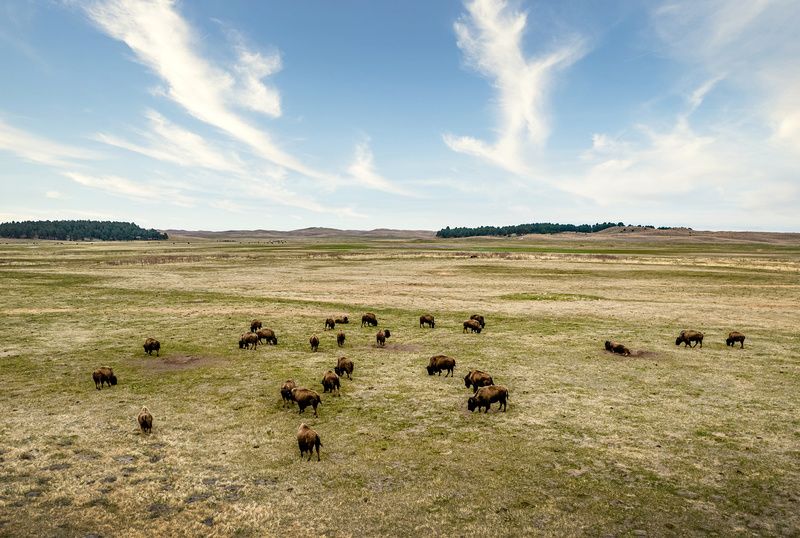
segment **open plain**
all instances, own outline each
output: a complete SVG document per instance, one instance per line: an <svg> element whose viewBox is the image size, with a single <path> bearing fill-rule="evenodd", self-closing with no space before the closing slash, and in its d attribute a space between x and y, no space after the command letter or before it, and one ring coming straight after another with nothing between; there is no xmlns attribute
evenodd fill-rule
<svg viewBox="0 0 800 538"><path fill-rule="evenodd" d="M110 243L3 242L0 246L0 536L309 535L615 535L619 536L800 535L800 243L796 236L718 237L632 233L441 241L430 238L286 237L279 241L176 236L166 242ZM288 378L322 393L321 379L342 355L355 361L353 380L342 379L341 396L323 395L318 418L281 405L280 386ZM469 413L463 377L473 367L487 371L510 392L507 412ZM237 341L255 317L277 333L278 345L240 351ZM322 438L321 462L300 460L295 434L301 421L315 429ZM424 367L436 353L456 358L455 378L427 375ZM91 372L101 366L112 366L120 384L96 391ZM675 338L683 328L704 331L703 348L676 347ZM484 314L487 327L479 334L463 333L461 323L475 313ZM143 405L155 416L151 435L141 434L135 418ZM624 343L634 352L630 358L608 354L602 344L610 338ZM743 349L725 346L725 336L735 329L747 335ZM350 323L325 332L324 319L348 314ZM145 337L161 340L160 357L143 353ZM362 313L375 312L379 328L360 327ZM376 346L377 328L392 329L384 349ZM419 328L420 314L435 315L435 329ZM315 333L321 340L319 352L312 353L307 340ZM347 334L343 349L334 342L339 328Z"/></svg>

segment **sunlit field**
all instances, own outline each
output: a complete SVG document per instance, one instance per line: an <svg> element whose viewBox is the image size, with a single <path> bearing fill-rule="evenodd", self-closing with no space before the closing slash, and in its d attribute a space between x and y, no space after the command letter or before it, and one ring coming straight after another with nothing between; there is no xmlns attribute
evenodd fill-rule
<svg viewBox="0 0 800 538"><path fill-rule="evenodd" d="M341 238L279 242L185 238L155 243L101 243L7 242L0 244L0 536L307 535L517 535L800 535L800 243L693 242L691 238L648 240L550 238L447 241ZM510 392L507 412L469 413L464 376L472 367L487 371ZM289 378L322 394L319 417L281 405L280 385ZM322 393L321 376L343 355L356 363L352 380L343 378L340 397ZM240 351L238 341L255 317L277 333L278 345ZM303 421L322 436L321 462L301 460L295 433ZM455 377L428 376L425 367L436 353L456 358ZM96 390L91 374L98 366L112 366L119 385ZM674 345L682 328L704 331L703 348ZM472 314L484 314L487 326L481 334L463 333L462 324ZM141 434L135 417L145 404L155 417L151 435ZM602 343L613 338L632 349L630 358L606 353ZM747 335L743 349L725 346L726 335L735 329ZM142 345L147 336L161 341L160 357L145 355ZM347 315L351 323L324 331L325 318ZM360 327L364 312L376 313L379 327ZM420 314L435 315L436 328L419 328ZM376 330L392 330L385 348L376 346ZM316 333L322 344L313 354L308 341ZM334 338L340 329L347 334L341 349Z"/></svg>

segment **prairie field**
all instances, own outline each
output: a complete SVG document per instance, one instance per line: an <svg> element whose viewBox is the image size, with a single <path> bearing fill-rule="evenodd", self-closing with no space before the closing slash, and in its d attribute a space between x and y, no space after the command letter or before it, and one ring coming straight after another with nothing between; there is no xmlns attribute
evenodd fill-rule
<svg viewBox="0 0 800 538"><path fill-rule="evenodd" d="M270 240L179 238L163 242L79 243L5 241L0 247L0 536L417 536L570 536L799 536L800 525L800 241L698 240L688 237L641 239L570 237L459 240L342 238ZM510 392L507 412L469 413L463 376L473 367L485 370ZM289 377L323 395L318 417L282 405L279 388ZM255 317L277 333L278 345L240 351L237 341ZM343 379L340 397L322 393L320 380L342 355L355 361L353 380ZM295 434L301 421L315 429L322 439L321 462L301 460ZM424 367L435 354L451 355L456 361L455 377L429 376ZM360 326L361 315L369 310L392 335L383 349L376 345L376 328ZM112 366L120 384L96 391L91 372L101 366ZM675 346L675 338L683 328L704 331L703 347ZM143 405L155 416L152 434L141 434L135 417ZM485 331L464 334L461 324L475 312L486 316ZM606 353L602 343L614 339L633 349L630 358ZM724 344L732 329L746 334L744 349ZM161 341L160 357L143 353L145 337ZM351 323L324 331L325 318L348 315ZM435 315L436 328L419 328L420 314ZM311 353L308 340L315 333L321 340L319 352ZM334 342L339 328L347 334L344 348Z"/></svg>

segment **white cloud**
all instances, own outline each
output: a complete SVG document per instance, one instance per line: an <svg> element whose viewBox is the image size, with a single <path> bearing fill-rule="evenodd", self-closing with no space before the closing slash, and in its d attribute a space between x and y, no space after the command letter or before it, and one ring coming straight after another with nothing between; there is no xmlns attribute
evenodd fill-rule
<svg viewBox="0 0 800 538"><path fill-rule="evenodd" d="M184 194L185 185L166 182L152 182L136 181L113 175L107 175L99 176L74 172L63 172L64 176L81 185L90 188L99 190L110 194L140 201L155 203L166 203L186 207L193 207L197 201Z"/></svg>
<svg viewBox="0 0 800 538"><path fill-rule="evenodd" d="M49 199L59 199L63 198L63 194L61 192L53 190L49 190L45 192L45 197Z"/></svg>
<svg viewBox="0 0 800 538"><path fill-rule="evenodd" d="M275 164L311 178L326 182L332 181L328 175L307 166L281 149L269 136L230 108L230 103L273 115L281 113L277 93L261 84L260 79L279 68L274 59L240 48L239 61L234 69L238 78L200 55L199 42L192 29L176 10L174 3L168 0L111 0L89 5L85 9L92 21L108 35L125 43L135 54L138 60L159 76L166 85L163 93L196 118L217 128L250 147L258 156Z"/></svg>
<svg viewBox="0 0 800 538"><path fill-rule="evenodd" d="M394 184L376 172L374 165L374 158L368 142L364 141L356 145L354 160L347 170L353 180L368 188L395 194L406 196L415 196L412 192L406 190Z"/></svg>
<svg viewBox="0 0 800 538"><path fill-rule="evenodd" d="M99 155L85 149L63 144L35 135L12 126L0 119L0 149L13 153L25 160L54 167L76 166L76 162L98 159Z"/></svg>
<svg viewBox="0 0 800 538"><path fill-rule="evenodd" d="M554 72L567 67L579 59L585 51L582 43L575 39L554 51L531 58L525 57L522 42L527 23L527 15L509 7L504 0L474 0L466 4L467 14L454 24L458 46L463 52L468 65L491 80L497 94L498 138L493 144L468 136L443 135L444 141L452 150L482 158L498 166L518 174L524 174L530 166L525 155L529 150L543 144L549 133L546 106Z"/></svg>

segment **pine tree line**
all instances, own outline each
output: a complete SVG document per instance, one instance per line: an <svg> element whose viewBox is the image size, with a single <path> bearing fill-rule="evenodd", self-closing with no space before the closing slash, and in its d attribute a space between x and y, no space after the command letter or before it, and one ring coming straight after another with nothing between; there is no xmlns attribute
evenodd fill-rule
<svg viewBox="0 0 800 538"><path fill-rule="evenodd" d="M28 221L0 223L0 237L26 239L59 240L73 241L88 240L118 241L139 240L166 240L169 236L154 229L144 229L133 223L110 221L72 220L47 221Z"/></svg>
<svg viewBox="0 0 800 538"><path fill-rule="evenodd" d="M457 227L453 228L447 227L438 231L436 236L442 238L453 238L479 236L503 236L533 234L552 234L566 232L594 233L608 228L626 225L622 222L615 223L609 222L603 223L574 225L570 224L548 223L532 223L498 227L494 226L483 226L471 228L467 227ZM642 226L646 228L653 228L653 226Z"/></svg>

